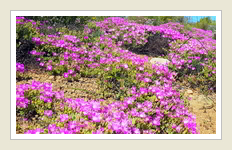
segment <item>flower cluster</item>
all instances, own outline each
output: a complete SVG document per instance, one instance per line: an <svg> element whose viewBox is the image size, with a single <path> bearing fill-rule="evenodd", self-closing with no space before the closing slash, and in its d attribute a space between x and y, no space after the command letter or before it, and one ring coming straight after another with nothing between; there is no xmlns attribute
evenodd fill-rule
<svg viewBox="0 0 232 150"><path fill-rule="evenodd" d="M182 122L179 122L178 127L174 128L173 132L180 132L182 128L188 129L191 133L197 133L196 128L195 117L189 113L184 107L181 101L178 97L178 94L170 87L166 85L166 89L161 89L157 87L151 87L147 89L141 87L138 92L134 86L133 90L136 92L134 94L138 93L142 94L149 93L156 93L157 97L162 96L161 101L161 106L165 108L161 110L161 107L155 107L156 105L148 100L142 103L136 101L136 97L134 96L125 98L122 102L117 101L110 103L103 99L86 101L86 100L80 98L74 99L68 98L64 98L63 93L59 92L52 91L52 85L48 83L41 83L36 81L32 81L31 85L27 84L23 84L17 87L17 107L26 108L30 100L24 98L24 92L30 89L36 90L40 90L40 94L39 98L47 103L51 103L53 95L58 99L64 99L64 103L60 105L67 105L74 112L80 113L83 118L88 118L83 125L81 120L71 120L68 114L60 114L60 116L56 116L60 119L58 122L63 122L67 128L58 128L55 123L48 126L49 133L78 133L86 128L88 124L94 124L100 127L100 129L95 131L93 133L104 133L110 129L113 133L130 134L153 134L159 131L159 126L161 126L164 117L169 117L174 119L178 118L182 120ZM146 131L136 126L141 123L154 128ZM44 131L44 129L38 129L26 131L27 134L31 133L31 134L39 132ZM54 112L51 110L45 110L44 115L48 116L52 116ZM169 110L173 110L166 114L165 115L165 110ZM172 96L172 100L167 98ZM170 104L175 104L171 106Z"/></svg>
<svg viewBox="0 0 232 150"><path fill-rule="evenodd" d="M18 63L16 63L16 72L18 72L18 71L22 73L25 71L24 68L24 64Z"/></svg>

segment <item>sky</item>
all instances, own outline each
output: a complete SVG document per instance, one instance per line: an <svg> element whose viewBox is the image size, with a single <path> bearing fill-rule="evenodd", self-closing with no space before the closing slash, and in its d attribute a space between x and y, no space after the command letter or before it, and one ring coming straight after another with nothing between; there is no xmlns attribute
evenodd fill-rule
<svg viewBox="0 0 232 150"><path fill-rule="evenodd" d="M184 16L187 17L192 17L192 19L188 21L191 22L196 22L200 21L201 18L207 17L211 17L213 21L214 20L215 21L216 20L216 16Z"/></svg>

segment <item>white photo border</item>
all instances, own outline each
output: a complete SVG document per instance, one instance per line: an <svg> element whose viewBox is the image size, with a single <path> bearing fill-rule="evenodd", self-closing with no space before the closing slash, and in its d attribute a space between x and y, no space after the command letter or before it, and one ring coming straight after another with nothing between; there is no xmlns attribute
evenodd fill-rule
<svg viewBox="0 0 232 150"><path fill-rule="evenodd" d="M11 107L11 139L45 139L93 139L97 140L100 139L108 140L132 139L139 139L143 140L154 139L179 139L184 140L195 139L199 140L203 139L214 139L218 140L222 139L222 97L221 93L222 89L221 85L222 77L221 79L222 69L221 71L222 63L221 57L222 55L222 10L192 11L185 10L173 11L167 11L169 10L161 11L146 10L144 11L112 11L108 10L100 11L90 11L92 10L82 11L71 10L63 11L54 10L50 11L41 11L27 10L23 11L19 10L11 10L10 14L11 18ZM147 135L127 134L73 134L75 135L67 134L50 134L16 134L16 72L16 41L15 43L16 35L16 16L105 16L106 13L108 17L109 16L216 16L216 50L216 62L217 66L216 77L216 85L217 89L216 102L216 134L164 134L159 135L157 134L152 135L146 134Z"/></svg>

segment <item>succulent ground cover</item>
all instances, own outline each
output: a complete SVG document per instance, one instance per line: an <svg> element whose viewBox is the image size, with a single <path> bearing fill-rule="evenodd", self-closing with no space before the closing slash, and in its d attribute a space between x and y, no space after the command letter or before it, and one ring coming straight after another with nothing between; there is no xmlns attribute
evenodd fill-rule
<svg viewBox="0 0 232 150"><path fill-rule="evenodd" d="M103 21L92 21L87 24L83 31L71 31L66 28L56 28L56 34L46 34L41 31L44 23L28 20L23 17L17 17L17 50L22 51L20 39L30 41L33 48L26 56L34 59L41 70L41 75L38 75L39 72L31 73L32 69L28 68L23 61L25 54L19 57L16 66L17 81L16 94L16 108L17 124L16 129L17 133L30 134L40 133L43 134L198 134L202 131L197 123L196 110L190 107L191 103L191 98L196 98L185 94L180 88L181 83L188 82L190 89L196 86L208 94L215 95L216 89L216 40L212 39L212 32L194 28L192 31L185 30L183 25L172 22L158 26L147 25L135 23L119 17L112 17L108 18ZM152 64L148 61L154 56L168 59L171 63L164 65L158 64Z"/></svg>

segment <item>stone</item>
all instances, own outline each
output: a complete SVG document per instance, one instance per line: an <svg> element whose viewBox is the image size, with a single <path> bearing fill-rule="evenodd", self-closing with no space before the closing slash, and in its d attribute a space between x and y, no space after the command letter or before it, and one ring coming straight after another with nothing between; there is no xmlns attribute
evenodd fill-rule
<svg viewBox="0 0 232 150"><path fill-rule="evenodd" d="M193 91L191 90L187 90L186 93L189 94L193 94Z"/></svg>
<svg viewBox="0 0 232 150"><path fill-rule="evenodd" d="M49 79L50 80L54 79L54 76L50 76Z"/></svg>
<svg viewBox="0 0 232 150"><path fill-rule="evenodd" d="M165 64L171 62L169 60L162 58L153 58L149 61L153 64L154 64L158 62L162 64Z"/></svg>

